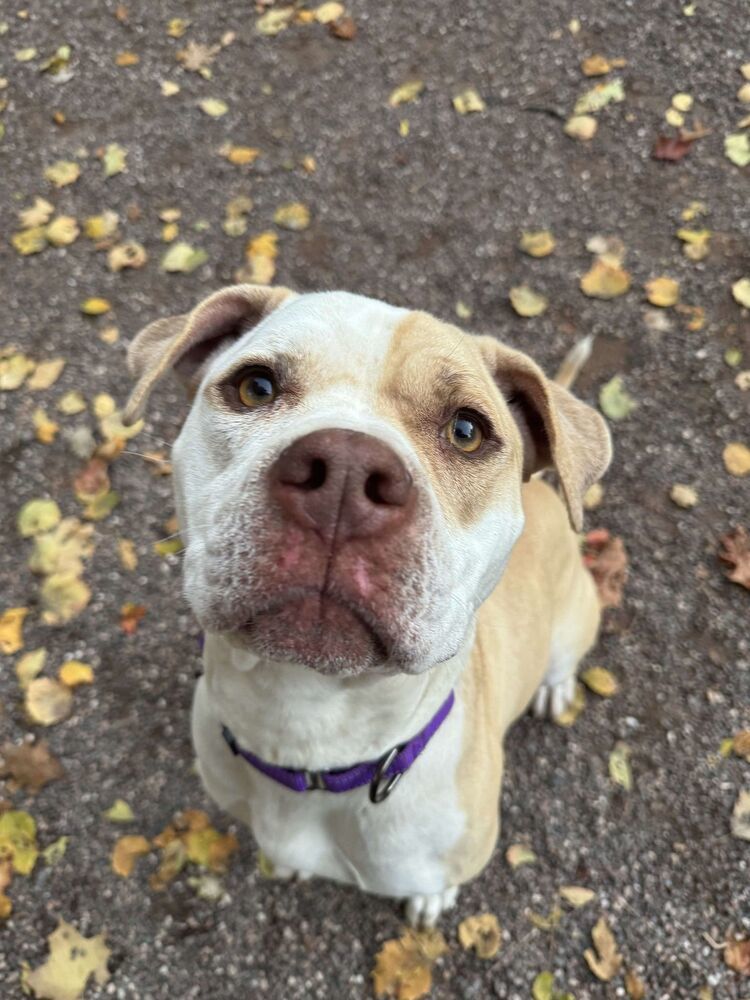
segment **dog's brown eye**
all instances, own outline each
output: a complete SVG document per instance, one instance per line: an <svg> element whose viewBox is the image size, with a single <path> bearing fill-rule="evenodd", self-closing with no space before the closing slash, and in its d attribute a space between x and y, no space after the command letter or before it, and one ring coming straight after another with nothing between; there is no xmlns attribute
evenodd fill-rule
<svg viewBox="0 0 750 1000"><path fill-rule="evenodd" d="M446 435L451 444L457 449L465 453L474 453L481 445L485 436L478 420L470 411L458 410L446 427Z"/></svg>
<svg viewBox="0 0 750 1000"><path fill-rule="evenodd" d="M244 374L237 387L239 398L243 405L250 408L255 408L273 402L278 394L278 388L272 373L267 369L252 369Z"/></svg>

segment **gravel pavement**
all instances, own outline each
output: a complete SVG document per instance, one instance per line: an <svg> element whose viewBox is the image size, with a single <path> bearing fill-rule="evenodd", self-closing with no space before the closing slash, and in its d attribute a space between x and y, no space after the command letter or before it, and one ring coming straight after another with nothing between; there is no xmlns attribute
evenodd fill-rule
<svg viewBox="0 0 750 1000"><path fill-rule="evenodd" d="M61 629L40 624L38 583L27 568L30 544L15 533L15 513L28 498L52 496L67 515L81 513L70 484L78 465L62 433L48 446L35 439L31 412L71 389L125 399L129 386L123 357L128 341L147 320L184 309L234 277L248 238L271 228L276 207L297 200L311 207L312 223L303 233L280 230L276 280L298 289L345 288L455 319L459 300L473 312L465 326L521 346L551 370L577 338L592 331L599 339L578 391L593 403L603 383L620 373L638 408L613 427L616 458L586 527L606 527L626 543L631 571L623 607L611 612L594 659L622 680L616 698L595 699L571 729L524 719L509 734L501 840L493 860L441 925L452 947L434 971L433 998L529 998L534 976L546 968L578 999L625 996L623 979L596 981L582 957L597 917L606 913L626 962L647 983L649 998L696 998L709 985L716 1000L750 997L750 980L727 967L715 942L750 929L749 843L730 835L730 816L740 788L750 788L750 764L718 753L720 742L750 724L750 592L727 581L716 558L717 538L734 525L750 522L750 481L727 473L721 451L730 440L750 443L749 393L739 390L724 352L739 349L750 368L750 318L732 298L731 284L750 271L750 173L724 156L724 137L742 116L739 66L750 61L750 11L745 0L696 0L692 17L682 0L565 3L555 0L383 3L349 0L357 38L335 39L322 24L295 24L275 37L258 36L251 2L132 1L123 23L112 2L28 1L26 18L1 0L0 76L8 79L0 155L0 345L15 342L36 359L61 356L69 362L53 389L1 393L0 607L28 606L25 649L48 648L48 675L67 657L93 664L96 682L75 692L72 717L42 732L66 773L36 796L4 794L36 817L41 845L70 836L65 858L12 883L14 913L0 932L0 995L20 998L20 963L40 964L59 916L91 935L107 928L111 981L86 997L156 998L355 998L371 996L370 973L378 947L402 927L397 905L320 881L288 886L261 878L251 837L242 829L220 903L198 899L184 874L160 894L147 888L153 855L124 880L111 871L109 857L118 829L100 816L117 796L129 801L138 816L130 831L155 836L180 808L205 808L222 831L231 824L205 800L193 770L187 715L199 660L196 627L180 594L180 558L153 552L172 509L171 485L134 452L165 447L175 436L186 405L175 384L156 392L145 430L110 467L121 504L95 527L96 549L84 572L93 594L89 608ZM10 246L19 211L39 195L79 220L108 208L121 214L123 235L144 245L150 257L144 268L112 273L89 239L23 258ZM579 62L593 53L622 58L626 100L598 112L599 131L589 144L567 138L562 129L578 96L598 81L583 78ZM622 239L634 287L611 302L583 296L577 282L593 261L585 242L597 233ZM662 117L677 91L695 98L686 122L709 129L680 163L657 162L649 156L657 134L675 134ZM209 254L191 275L162 273L159 211L180 208L181 237ZM497 958L483 963L456 943L457 922L487 909L499 916L505 941ZM28 733L11 656L0 656L0 738L19 742ZM682 302L705 309L703 329L688 330L689 314L648 308L642 283L660 273L679 280ZM688 261L675 234L691 201L706 202L712 250L702 262ZM589 885L598 897L547 932L533 927L528 912L549 913L561 884ZM216 44L226 31L237 35L211 63L212 80L180 68L174 55L188 40ZM524 281L546 294L550 308L539 318L521 319L509 307L508 290ZM538 261L518 252L520 230L548 228L556 235L556 252ZM634 788L627 793L608 776L608 756L618 739L630 746ZM239 194L254 199L245 237L222 232L225 204ZM106 180L94 151L111 142L128 150L127 171ZM81 179L57 191L43 176L44 168L60 158L81 163ZM38 66L62 44L72 45L71 78L62 84ZM234 166L216 152L226 141L263 150L253 166ZM477 88L487 110L460 117L450 99L467 85ZM392 88L414 77L426 84L417 102L388 108ZM119 628L119 608L130 600L148 609L134 636ZM512 871L504 853L513 842L533 846L538 862ZM134 540L140 563L133 573L121 567L115 544L120 537ZM674 482L697 489L698 506L681 510L667 496ZM78 304L91 295L111 300L111 316L83 317ZM196 106L205 97L221 98L230 110L213 119ZM183 39L170 38L165 27L176 16L191 22ZM94 424L85 414L57 418L64 429ZM121 336L111 345L98 336L114 320ZM115 65L123 50L141 57L133 67ZM161 80L177 81L180 93L163 97ZM27 63L14 56L30 46L40 54Z"/></svg>

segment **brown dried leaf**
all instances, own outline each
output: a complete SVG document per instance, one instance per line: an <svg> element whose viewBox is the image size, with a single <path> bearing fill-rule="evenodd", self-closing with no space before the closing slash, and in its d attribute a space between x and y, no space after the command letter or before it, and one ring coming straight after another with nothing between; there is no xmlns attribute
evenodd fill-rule
<svg viewBox="0 0 750 1000"><path fill-rule="evenodd" d="M480 959L492 959L498 952L502 944L501 930L497 917L490 913L467 917L458 926L458 938L461 945L465 950L473 949Z"/></svg>
<svg viewBox="0 0 750 1000"><path fill-rule="evenodd" d="M48 745L43 739L35 743L22 743L19 747L7 741L0 750L2 761L0 765L0 776L9 779L10 790L25 789L34 794L38 793L46 784L62 777L64 772L59 760L50 753Z"/></svg>
<svg viewBox="0 0 750 1000"><path fill-rule="evenodd" d="M724 949L724 960L727 966L745 976L750 976L750 937L737 940L727 940Z"/></svg>
<svg viewBox="0 0 750 1000"><path fill-rule="evenodd" d="M622 538L610 535L608 529L594 529L586 535L583 553L584 562L594 577L602 607L619 607L622 602L622 593L628 574L628 559Z"/></svg>
<svg viewBox="0 0 750 1000"><path fill-rule="evenodd" d="M684 158L689 152L692 146L694 140L681 137L670 137L659 135L652 150L652 158L669 162L677 162Z"/></svg>
<svg viewBox="0 0 750 1000"><path fill-rule="evenodd" d="M742 526L737 526L719 538L720 549L717 557L728 567L727 574L728 579L750 590L750 533Z"/></svg>
<svg viewBox="0 0 750 1000"><path fill-rule="evenodd" d="M618 953L614 937L607 923L606 918L602 916L597 922L591 933L596 952L591 949L586 949L584 957L591 970L600 980L608 982L618 973L623 961L622 955Z"/></svg>
<svg viewBox="0 0 750 1000"><path fill-rule="evenodd" d="M127 877L131 875L138 857L147 854L151 848L149 841L143 835L125 835L117 840L114 846L111 859L111 865L114 872L122 877Z"/></svg>
<svg viewBox="0 0 750 1000"><path fill-rule="evenodd" d="M447 945L442 934L438 930L418 931L407 929L400 938L386 941L378 953L372 976L376 998L389 997L398 1000L418 1000L428 994L432 984L432 967L439 956L447 951Z"/></svg>

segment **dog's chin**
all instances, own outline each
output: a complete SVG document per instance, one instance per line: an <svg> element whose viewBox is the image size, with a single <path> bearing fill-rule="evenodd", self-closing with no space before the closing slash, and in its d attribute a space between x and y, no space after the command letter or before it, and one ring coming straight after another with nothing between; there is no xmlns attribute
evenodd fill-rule
<svg viewBox="0 0 750 1000"><path fill-rule="evenodd" d="M232 639L255 653L274 659L296 662L323 674L346 676L386 669L393 657L388 640L376 623L370 620L365 610L319 593L305 593L290 595L259 608L253 609L248 620L232 632Z"/></svg>

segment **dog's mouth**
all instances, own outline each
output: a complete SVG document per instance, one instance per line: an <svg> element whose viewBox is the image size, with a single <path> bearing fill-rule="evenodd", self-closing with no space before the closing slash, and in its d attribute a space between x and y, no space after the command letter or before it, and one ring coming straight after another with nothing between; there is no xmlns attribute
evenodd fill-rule
<svg viewBox="0 0 750 1000"><path fill-rule="evenodd" d="M352 674L384 664L394 658L393 642L383 624L363 605L336 593L312 587L293 587L260 604L256 604L247 620L236 630L235 635L255 651L275 659L290 660L305 665L322 673Z"/></svg>

